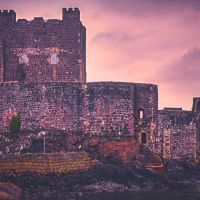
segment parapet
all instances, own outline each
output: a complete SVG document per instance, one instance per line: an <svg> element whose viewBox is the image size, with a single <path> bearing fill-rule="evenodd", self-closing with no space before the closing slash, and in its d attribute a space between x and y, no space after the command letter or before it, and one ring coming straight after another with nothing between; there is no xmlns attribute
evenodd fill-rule
<svg viewBox="0 0 200 200"><path fill-rule="evenodd" d="M77 8L63 8L62 11L62 18L65 22L65 20L76 19L80 20L80 10Z"/></svg>
<svg viewBox="0 0 200 200"><path fill-rule="evenodd" d="M13 10L0 10L0 16L14 15L16 15L16 12Z"/></svg>
<svg viewBox="0 0 200 200"><path fill-rule="evenodd" d="M34 17L33 21L36 22L44 22L44 21L43 17Z"/></svg>
<svg viewBox="0 0 200 200"><path fill-rule="evenodd" d="M73 13L77 12L80 13L80 10L77 8L63 8L63 10L62 8L63 12Z"/></svg>
<svg viewBox="0 0 200 200"><path fill-rule="evenodd" d="M30 22L26 19L18 19L17 22L17 24L26 24Z"/></svg>
<svg viewBox="0 0 200 200"><path fill-rule="evenodd" d="M16 12L13 10L0 10L0 21L3 21L5 23L11 23L9 22L14 23L16 22Z"/></svg>

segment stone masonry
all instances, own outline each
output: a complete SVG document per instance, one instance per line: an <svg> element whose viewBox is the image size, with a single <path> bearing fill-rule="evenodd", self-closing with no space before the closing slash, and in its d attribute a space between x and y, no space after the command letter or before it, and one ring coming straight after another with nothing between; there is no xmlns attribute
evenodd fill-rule
<svg viewBox="0 0 200 200"><path fill-rule="evenodd" d="M13 115L19 115L22 123L21 127L21 131L33 131L37 132L42 130L49 131L65 131L68 133L81 134L85 136L97 138L113 136L112 138L126 137L131 139L130 144L141 144L149 148L154 152L168 159L176 159L182 157L187 157L194 158L199 150L200 132L200 122L199 118L200 108L200 98L194 98L193 111L183 111L180 109L165 109L158 112L158 90L157 85L152 84L113 82L98 82L86 83L86 29L80 20L80 12L78 8L62 8L62 20L54 19L43 20L43 17L36 17L32 20L20 19L16 20L16 12L12 10L6 10L0 11L0 114L0 132L9 132L9 123ZM134 147L128 148L123 146L130 142L125 141L122 145L124 149L135 149ZM112 146L119 143L112 143L108 149ZM114 146L111 150L116 151Z"/></svg>
<svg viewBox="0 0 200 200"><path fill-rule="evenodd" d="M196 124L194 123L192 111L182 111L182 109L178 108L177 109L173 108L165 108L164 110L160 111L159 110L158 121L158 133L156 142L157 148L156 147L157 152L165 158L171 159L175 159L183 157L196 157L196 141L197 133Z"/></svg>
<svg viewBox="0 0 200 200"><path fill-rule="evenodd" d="M139 132L143 131L149 135L149 143L152 138L151 134L154 130L152 128L152 123L154 123L154 113L156 113L157 99L157 86L148 84L118 83L107 82L101 83L90 83L86 84L78 83L60 83L56 82L46 83L27 83L10 82L0 84L1 104L0 127L2 131L8 131L8 127L9 121L13 115L19 114L22 121L22 130L39 130L43 129L48 130L63 130L86 133L95 135L104 134L134 134L135 130L135 127L137 127L136 131ZM141 109L146 117L139 119L139 113ZM137 101L135 101L135 97L137 95ZM135 89L138 92L135 94ZM150 97L154 100L149 100ZM140 89L142 85L142 91Z"/></svg>

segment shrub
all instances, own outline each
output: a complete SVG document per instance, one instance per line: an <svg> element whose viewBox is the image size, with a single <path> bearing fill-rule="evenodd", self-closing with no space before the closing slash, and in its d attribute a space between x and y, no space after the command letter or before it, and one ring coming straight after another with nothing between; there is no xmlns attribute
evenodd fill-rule
<svg viewBox="0 0 200 200"><path fill-rule="evenodd" d="M17 135L19 134L21 125L21 119L19 115L15 115L17 116L12 116L12 117L9 123L9 130L10 130L12 134Z"/></svg>

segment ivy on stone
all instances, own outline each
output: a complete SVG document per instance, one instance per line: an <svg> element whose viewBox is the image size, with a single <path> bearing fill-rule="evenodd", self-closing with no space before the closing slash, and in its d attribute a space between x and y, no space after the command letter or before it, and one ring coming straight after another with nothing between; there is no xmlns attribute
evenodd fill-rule
<svg viewBox="0 0 200 200"><path fill-rule="evenodd" d="M9 130L12 134L17 135L19 134L21 126L21 119L19 115L15 115L17 116L12 116L12 117L9 123Z"/></svg>

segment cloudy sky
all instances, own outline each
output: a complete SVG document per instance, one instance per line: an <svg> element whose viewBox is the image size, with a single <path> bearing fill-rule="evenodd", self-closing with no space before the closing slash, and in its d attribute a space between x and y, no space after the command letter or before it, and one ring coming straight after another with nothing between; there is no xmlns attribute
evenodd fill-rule
<svg viewBox="0 0 200 200"><path fill-rule="evenodd" d="M88 81L115 81L136 82L153 83L159 85L159 108L167 107L171 106L176 107L182 107L185 109L191 109L193 96L200 96L200 0L32 0L0 0L0 5L1 9L14 9L17 13L17 18L26 18L31 19L35 16L42 16L47 19L50 18L61 18L61 8L66 7L78 7L81 11L81 19L87 30L87 65Z"/></svg>

